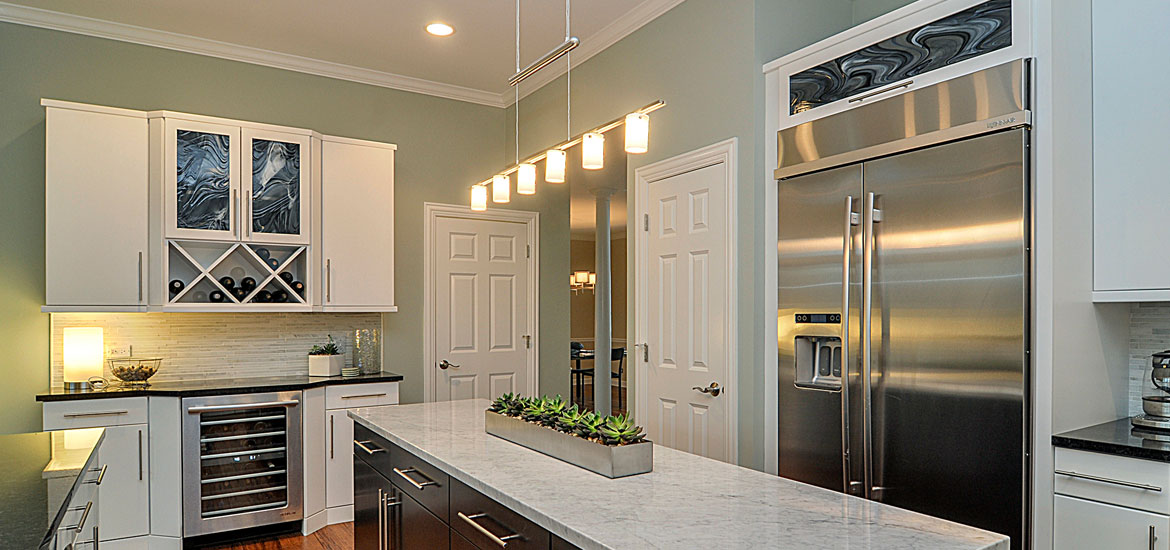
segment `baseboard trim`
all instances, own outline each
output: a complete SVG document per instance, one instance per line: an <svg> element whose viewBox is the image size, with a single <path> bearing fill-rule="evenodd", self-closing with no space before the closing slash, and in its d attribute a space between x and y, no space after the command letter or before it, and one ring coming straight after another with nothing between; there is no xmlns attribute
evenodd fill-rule
<svg viewBox="0 0 1170 550"><path fill-rule="evenodd" d="M324 512L327 517L326 524L331 525L353 521L354 515L354 509L353 505L346 505L342 506L329 508Z"/></svg>
<svg viewBox="0 0 1170 550"><path fill-rule="evenodd" d="M305 518L302 523L302 535L306 535L306 536L323 528L327 525L327 515L325 511L322 511Z"/></svg>

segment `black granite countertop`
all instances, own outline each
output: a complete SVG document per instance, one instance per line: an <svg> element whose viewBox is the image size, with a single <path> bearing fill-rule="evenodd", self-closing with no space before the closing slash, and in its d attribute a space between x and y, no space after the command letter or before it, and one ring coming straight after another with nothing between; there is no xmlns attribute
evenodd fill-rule
<svg viewBox="0 0 1170 550"><path fill-rule="evenodd" d="M0 477L0 526L0 549L32 549L45 548L52 542L48 535L56 532L67 514L63 506L78 486L77 480L104 437L104 429L96 429L4 435L0 436L0 464L5 469ZM79 437L71 438L67 449L64 438L66 432L77 433ZM70 517L68 521L76 521L77 517Z"/></svg>
<svg viewBox="0 0 1170 550"><path fill-rule="evenodd" d="M1052 435L1053 446L1078 450L1097 452L1121 456L1166 462L1170 462L1170 441L1154 439L1155 434L1145 431L1148 437L1143 437L1143 431L1132 427L1129 417L1059 434ZM1170 439L1170 435L1157 434L1164 439Z"/></svg>
<svg viewBox="0 0 1170 550"><path fill-rule="evenodd" d="M124 387L114 386L103 390L67 391L62 388L53 388L36 396L36 400L41 402L107 398L145 396L169 396L186 397L227 395L281 391L292 391L324 386L381 382L394 382L403 380L403 375L387 372L376 374L351 377L326 377L294 376L253 378L214 379L156 382L147 387Z"/></svg>

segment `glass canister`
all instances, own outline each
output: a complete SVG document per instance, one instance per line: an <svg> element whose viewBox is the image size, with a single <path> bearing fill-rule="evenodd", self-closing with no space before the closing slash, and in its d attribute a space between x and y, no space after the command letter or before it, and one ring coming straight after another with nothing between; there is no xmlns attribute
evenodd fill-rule
<svg viewBox="0 0 1170 550"><path fill-rule="evenodd" d="M353 336L353 360L354 366L359 368L360 374L376 374L382 371L382 358L380 329L356 329Z"/></svg>

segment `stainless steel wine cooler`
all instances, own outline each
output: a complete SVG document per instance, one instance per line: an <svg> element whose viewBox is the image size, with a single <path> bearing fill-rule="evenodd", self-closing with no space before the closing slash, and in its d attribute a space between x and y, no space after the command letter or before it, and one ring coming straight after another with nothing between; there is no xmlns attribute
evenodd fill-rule
<svg viewBox="0 0 1170 550"><path fill-rule="evenodd" d="M281 392L182 399L184 537L188 537L303 519L303 490L300 392Z"/></svg>

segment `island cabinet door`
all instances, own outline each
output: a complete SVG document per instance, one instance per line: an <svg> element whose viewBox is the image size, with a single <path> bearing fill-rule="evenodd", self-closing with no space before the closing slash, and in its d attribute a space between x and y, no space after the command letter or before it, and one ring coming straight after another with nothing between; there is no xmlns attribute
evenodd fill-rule
<svg viewBox="0 0 1170 550"><path fill-rule="evenodd" d="M394 488L391 497L386 504L389 536L385 550L448 550L450 546L450 529L448 525L432 514L418 502L399 489Z"/></svg>
<svg viewBox="0 0 1170 550"><path fill-rule="evenodd" d="M393 491L393 486L372 467L359 457L353 456L354 482L354 550L386 550L387 533L389 524L386 512L386 503Z"/></svg>
<svg viewBox="0 0 1170 550"><path fill-rule="evenodd" d="M1054 495L1054 547L1063 550L1098 550L1103 548L1166 550L1170 549L1170 517L1162 515L1061 495Z"/></svg>
<svg viewBox="0 0 1170 550"><path fill-rule="evenodd" d="M451 479L450 498L451 528L471 542L478 548L485 550L501 548L528 550L548 550L550 546L550 534L538 525L455 479Z"/></svg>

